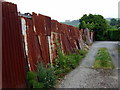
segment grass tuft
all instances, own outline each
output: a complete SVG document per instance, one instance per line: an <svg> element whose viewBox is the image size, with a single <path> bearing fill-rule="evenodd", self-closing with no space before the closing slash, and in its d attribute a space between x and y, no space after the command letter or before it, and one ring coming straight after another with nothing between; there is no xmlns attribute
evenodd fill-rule
<svg viewBox="0 0 120 90"><path fill-rule="evenodd" d="M112 59L109 52L107 48L100 48L97 54L97 56L95 60L94 65L93 64L92 68L99 69L99 68L102 69L113 69L114 67L113 62L112 64Z"/></svg>

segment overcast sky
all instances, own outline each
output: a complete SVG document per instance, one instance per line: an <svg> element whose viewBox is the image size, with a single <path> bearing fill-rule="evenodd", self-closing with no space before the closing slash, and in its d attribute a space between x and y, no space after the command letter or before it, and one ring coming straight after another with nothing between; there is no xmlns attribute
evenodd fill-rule
<svg viewBox="0 0 120 90"><path fill-rule="evenodd" d="M49 16L53 19L58 20L59 22L67 20L74 20L78 19L84 15L82 14L90 14L88 13L96 14L100 14L104 16L106 18L110 17L117 18L118 16L118 3L120 0L5 0L11 2L12 2L16 4L17 4L18 8L18 12L19 11L22 13L31 12L29 13L34 12L39 13L44 15Z"/></svg>

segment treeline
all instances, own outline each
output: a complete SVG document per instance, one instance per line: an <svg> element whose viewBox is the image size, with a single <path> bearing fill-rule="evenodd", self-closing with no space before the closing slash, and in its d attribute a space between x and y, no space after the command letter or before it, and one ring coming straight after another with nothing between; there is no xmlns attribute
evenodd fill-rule
<svg viewBox="0 0 120 90"><path fill-rule="evenodd" d="M120 33L120 29L119 31L120 27L120 20L114 19L114 18L109 21L107 21L102 15L98 15L88 14L90 15L84 14L86 15L82 15L84 16L80 18L82 19L79 19L80 24L79 25L79 29L83 29L85 30L86 28L90 29L90 31L95 33L94 36L94 40L101 41L110 40L115 41L119 41L120 39L119 37Z"/></svg>

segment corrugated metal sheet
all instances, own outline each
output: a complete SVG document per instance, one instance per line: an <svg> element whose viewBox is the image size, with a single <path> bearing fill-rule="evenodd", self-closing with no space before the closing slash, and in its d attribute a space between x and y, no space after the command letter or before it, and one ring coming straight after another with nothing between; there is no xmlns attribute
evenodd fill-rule
<svg viewBox="0 0 120 90"><path fill-rule="evenodd" d="M2 61L2 88L25 88L26 86L26 80L25 82L26 78L25 63L24 53L22 45L22 38L20 19L18 16L17 10L17 6L14 4L6 2L3 2L2 5L2 17L3 15L2 20L3 21L2 28L3 26L2 33L2 41L3 47L2 45L3 53L2 51L3 56Z"/></svg>
<svg viewBox="0 0 120 90"><path fill-rule="evenodd" d="M0 13L1 11L0 16L0 89L2 89L2 2L0 0Z"/></svg>
<svg viewBox="0 0 120 90"><path fill-rule="evenodd" d="M28 25L29 28L31 28L31 31L32 29L34 33L32 34L35 34L38 39L39 48L41 48L37 50L40 50L41 54L41 56L43 60L46 65L51 62L55 64L55 60L57 57L58 56L57 49L58 48L57 43L60 43L61 44L61 48L64 53L66 54L70 53L74 53L74 52L78 53L77 49L82 49L84 47L84 43L83 38L86 39L86 33L83 33L82 29L81 31L79 30L75 27L68 25L59 23L57 20L51 20L51 18L47 16L42 15L40 14L32 13L32 19L31 19L33 22L33 26L31 23L31 27ZM31 58L31 62L35 61L34 63L35 65L36 60L32 59ZM28 45L36 40L31 40L31 42L27 45L30 46ZM32 55L35 57L37 57L36 53L35 55ZM29 59L31 55L32 56L31 54L30 56L28 56ZM29 29L28 31L29 34Z"/></svg>
<svg viewBox="0 0 120 90"><path fill-rule="evenodd" d="M3 70L2 74L3 76L2 80L3 86L1 87L6 88L22 88L26 87L26 81L25 83L26 77L26 70L27 64L28 62L29 70L34 71L36 71L36 65L37 61L42 61L44 62L46 66L50 63L56 64L55 63L55 61L58 56L58 54L57 50L59 46L58 47L58 43L60 43L62 51L66 54L73 53L79 53L75 50L81 49L84 47L86 39L87 41L88 39L87 43L89 44L93 37L93 33L90 33L89 30L79 30L76 28L72 26L60 23L56 20L51 20L51 18L40 14L32 13L32 18L30 18L24 17L24 15L19 17L17 11L17 6L14 4L6 2L3 2L2 5L3 15L2 13L3 19L2 17L3 25L2 23L3 29L2 35L3 53L3 60L2 64ZM26 57L27 54L27 63L25 63L26 61L25 57ZM21 19L22 21L22 28L21 25Z"/></svg>
<svg viewBox="0 0 120 90"><path fill-rule="evenodd" d="M50 36L51 34L51 18L47 16L45 16L45 22L46 32L47 36Z"/></svg>
<svg viewBox="0 0 120 90"><path fill-rule="evenodd" d="M43 59L42 54L39 43L38 35L36 35L33 29L33 23L31 19L29 19L25 18L26 24L26 39L25 37L26 41L25 39L26 42L24 42L28 44L26 44L27 46L28 60L28 61L30 65L30 70L35 71L36 71L36 65L37 61L42 61Z"/></svg>
<svg viewBox="0 0 120 90"><path fill-rule="evenodd" d="M40 48L42 53L41 52L43 60L46 65L50 62L49 47L47 34L48 35L52 34L51 33L51 28L50 23L51 25L50 18L40 14L38 15L34 13L33 12L33 17L32 18L33 22L33 26L35 30L33 30L37 32L36 33L38 36ZM47 25L49 26L46 26Z"/></svg>
<svg viewBox="0 0 120 90"><path fill-rule="evenodd" d="M55 59L56 59L58 54L57 51L57 44L56 43L58 39L58 33L52 32L51 33L51 58L54 65L55 63Z"/></svg>

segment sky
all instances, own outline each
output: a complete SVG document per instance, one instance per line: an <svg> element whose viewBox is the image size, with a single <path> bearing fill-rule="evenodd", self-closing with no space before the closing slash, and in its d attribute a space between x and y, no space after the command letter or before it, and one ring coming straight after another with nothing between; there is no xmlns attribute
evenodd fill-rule
<svg viewBox="0 0 120 90"><path fill-rule="evenodd" d="M22 13L27 13L27 12L31 13L34 12L48 16L49 16L53 19L58 20L60 22L67 20L74 20L79 19L85 14L99 14L103 16L105 17L103 18L110 18L108 17L117 18L118 16L118 3L120 0L4 0L10 2L17 4L18 10L19 11Z"/></svg>

